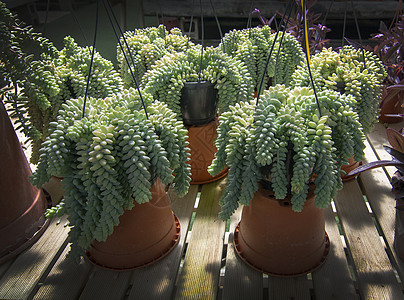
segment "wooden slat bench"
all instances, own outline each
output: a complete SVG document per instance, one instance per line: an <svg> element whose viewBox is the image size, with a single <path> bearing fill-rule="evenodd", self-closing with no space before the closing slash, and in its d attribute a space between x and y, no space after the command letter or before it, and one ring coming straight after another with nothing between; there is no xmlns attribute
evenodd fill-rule
<svg viewBox="0 0 404 300"><path fill-rule="evenodd" d="M0 299L249 299L404 299L403 289L404 265L397 257L393 249L395 213L395 204L391 189L390 180L395 168L380 168L363 173L359 178L346 182L331 207L325 210L327 232L331 241L331 251L324 265L306 276L290 278L273 277L253 270L237 257L233 244L233 231L241 216L241 206L227 223L218 218L219 207L218 200L224 188L225 178L213 183L192 186L188 194L182 199L170 194L173 209L180 221L182 228L180 242L169 255L154 265L133 271L117 272L98 268L84 259L78 264L64 258L69 250L67 222L65 218L53 219L42 237L32 246L20 255L0 266ZM389 159L389 154L383 150L382 145L388 144L385 133L385 126L378 124L367 138L366 161L372 161L378 158ZM404 124L390 125L398 130Z"/></svg>

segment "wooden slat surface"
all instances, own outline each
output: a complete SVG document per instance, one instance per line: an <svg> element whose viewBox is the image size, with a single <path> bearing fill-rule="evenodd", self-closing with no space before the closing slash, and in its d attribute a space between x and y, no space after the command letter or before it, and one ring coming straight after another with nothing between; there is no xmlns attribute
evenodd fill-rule
<svg viewBox="0 0 404 300"><path fill-rule="evenodd" d="M231 218L227 244L225 241L225 223L218 218L219 207L218 200L223 191L226 179L203 185L192 231L188 231L199 186L192 186L188 195L180 199L171 193L171 203L174 211L181 223L181 239L176 248L166 257L152 266L133 271L119 272L104 270L94 266L84 259L78 265L65 258L69 248L67 241L67 229L64 218L58 226L54 220L40 239L30 248L12 260L0 266L0 299L189 299L335 299L404 299L403 292L404 286L396 278L393 268L404 283L404 265L398 259L393 248L395 215L394 200L389 179L396 169L390 168L386 174L382 168L362 173L359 178L345 183L335 200L336 212L329 208L325 210L326 229L331 241L330 253L324 265L307 276L288 278L267 276L247 266L235 252L233 244L233 231L241 216L241 206ZM378 124L369 136L365 153L367 162L379 158L390 159L389 154L383 150L382 144L388 144L384 125ZM368 211L363 195L367 197L373 213ZM398 129L404 124L396 124L391 127ZM341 237L336 218L341 223Z"/></svg>
<svg viewBox="0 0 404 300"><path fill-rule="evenodd" d="M350 252L355 263L356 270L359 284L362 295L365 299L400 299L397 297L402 297L402 291L396 279L383 245L380 239L372 219L362 198L362 193L357 182L353 180L345 183L343 188L338 194L335 201L336 205L349 246Z"/></svg>
<svg viewBox="0 0 404 300"><path fill-rule="evenodd" d="M68 227L63 225L67 222L63 219L58 225L56 220L52 221L44 233L36 243L17 257L0 280L0 299L22 299L27 298L34 289L35 289L36 285L52 261L62 245L64 245L67 238Z"/></svg>
<svg viewBox="0 0 404 300"><path fill-rule="evenodd" d="M227 250L225 274L222 297L224 300L243 299L247 299L258 300L263 298L263 274L251 268L240 259L237 254L233 242L233 236L234 230L241 218L242 207L240 206L230 220L230 232Z"/></svg>
<svg viewBox="0 0 404 300"><path fill-rule="evenodd" d="M68 245L62 253L46 279L41 285L37 293L35 294L34 299L56 299L61 300L78 299L90 273L92 266L87 260L83 259L79 264L71 259L66 259L66 255L70 249L70 245Z"/></svg>
<svg viewBox="0 0 404 300"><path fill-rule="evenodd" d="M340 237L340 233L335 218L334 213L331 207L325 209L326 231L329 237L331 245L329 254L323 266L312 273L314 292L316 299L339 299L343 300L348 299L358 299L359 296L356 292L355 287L350 272L343 245Z"/></svg>
<svg viewBox="0 0 404 300"><path fill-rule="evenodd" d="M224 235L225 233L225 223L217 217L220 210L218 200L223 192L224 184L226 179L222 179L215 182L203 185L199 204L192 229L192 233L185 257L184 267L181 271L177 290L176 299L215 299L217 293L219 280Z"/></svg>

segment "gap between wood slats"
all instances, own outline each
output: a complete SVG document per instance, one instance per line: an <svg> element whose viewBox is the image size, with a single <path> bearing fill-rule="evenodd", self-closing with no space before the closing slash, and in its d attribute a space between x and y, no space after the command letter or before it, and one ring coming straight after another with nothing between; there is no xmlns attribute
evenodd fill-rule
<svg viewBox="0 0 404 300"><path fill-rule="evenodd" d="M66 219L62 218L61 222L57 226L57 219L52 220L50 224L38 241L16 258L13 263L5 273L0 281L0 299L24 299L28 297L35 288L40 279L49 268L60 249L65 243L67 238L67 234L69 230L67 226L64 226Z"/></svg>
<svg viewBox="0 0 404 300"><path fill-rule="evenodd" d="M344 187L338 194L335 201L339 216L347 238L347 245L352 256L356 269L361 296L367 299L399 299L403 296L401 288L397 282L392 267L385 251L384 246L380 241L379 236L366 207L364 203L362 193L356 181L352 180L344 183Z"/></svg>
<svg viewBox="0 0 404 300"><path fill-rule="evenodd" d="M218 218L219 207L218 200L222 194L226 177L215 182L203 185L201 195L200 201L195 218L192 233L185 256L184 265L179 275L178 286L175 296L176 299L215 299L217 296L219 280L223 242L225 231L225 223Z"/></svg>

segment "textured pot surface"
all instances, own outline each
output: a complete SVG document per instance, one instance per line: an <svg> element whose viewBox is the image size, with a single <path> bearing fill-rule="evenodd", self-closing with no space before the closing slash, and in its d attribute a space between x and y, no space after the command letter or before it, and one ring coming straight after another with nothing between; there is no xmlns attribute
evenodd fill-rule
<svg viewBox="0 0 404 300"><path fill-rule="evenodd" d="M324 211L314 206L314 198L313 187L310 191L302 212L295 212L291 210L290 197L279 201L273 198L273 193L260 186L249 205L243 208L241 220L234 233L234 243L239 256L248 264L254 268L265 273L280 276L296 276L308 273L317 268L324 262L329 251L329 241L325 229Z"/></svg>
<svg viewBox="0 0 404 300"><path fill-rule="evenodd" d="M30 183L29 178L31 171L29 164L6 111L0 100L0 155L1 159L0 178L0 262L3 262L18 254L38 239L46 227L48 223L44 217L44 213L47 207L47 202L42 190L35 187Z"/></svg>
<svg viewBox="0 0 404 300"><path fill-rule="evenodd" d="M215 120L205 125L188 126L188 139L190 151L190 159L189 163L191 167L191 184L201 184L215 181L225 176L228 172L228 168L225 168L221 173L214 177L210 175L207 170L214 158L217 149L214 143L214 141L217 136L218 119Z"/></svg>
<svg viewBox="0 0 404 300"><path fill-rule="evenodd" d="M185 125L199 125L206 124L210 122L215 119L217 111L218 99L218 91L214 88L214 84L207 81L202 81L200 82L186 82L181 92L181 97L180 102L183 121Z"/></svg>
<svg viewBox="0 0 404 300"><path fill-rule="evenodd" d="M351 180L357 177L357 175L349 176L345 175L347 174L355 169L361 165L362 165L362 162L358 162L353 159L353 157L352 157L348 159L348 165L343 165L342 164L341 169L346 172L346 174L341 176L343 182L350 180Z"/></svg>
<svg viewBox="0 0 404 300"><path fill-rule="evenodd" d="M404 109L402 106L404 103L404 92L400 91L391 99L386 103L384 103L381 107L379 118L380 121L384 123L390 123L388 124L398 123L402 121L403 119L404 118L400 117L389 116L389 114L404 114ZM383 92L386 93L386 91Z"/></svg>
<svg viewBox="0 0 404 300"><path fill-rule="evenodd" d="M123 215L119 218L120 224L114 228L113 233L109 236L105 242L94 241L87 253L88 258L97 265L108 269L123 270L133 269L151 264L157 261L169 253L178 242L180 235L180 225L178 220L172 212L168 197L159 180L151 187L152 197L149 203L137 204L130 210L126 210Z"/></svg>

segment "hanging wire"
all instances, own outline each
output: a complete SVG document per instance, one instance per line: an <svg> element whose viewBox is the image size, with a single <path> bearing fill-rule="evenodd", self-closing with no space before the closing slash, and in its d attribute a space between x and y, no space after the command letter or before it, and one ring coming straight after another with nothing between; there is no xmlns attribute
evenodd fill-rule
<svg viewBox="0 0 404 300"><path fill-rule="evenodd" d="M210 5L211 5L214 16L218 27L219 32L221 39L222 42L223 40L223 35L221 27L215 10L213 4L211 0L208 1L210 1ZM222 45L222 51L225 52L225 47L223 42Z"/></svg>
<svg viewBox="0 0 404 300"><path fill-rule="evenodd" d="M201 75L202 69L203 57L204 39L204 22L203 15L202 0L198 1L200 2L201 22L201 52L200 67L198 75L198 82L201 82Z"/></svg>
<svg viewBox="0 0 404 300"><path fill-rule="evenodd" d="M325 25L326 21L327 18L329 13L331 10L333 4L335 0L331 1L331 2L327 10L322 22L322 25Z"/></svg>
<svg viewBox="0 0 404 300"><path fill-rule="evenodd" d="M264 69L263 75L261 79L259 87L257 96L256 105L258 105L259 99L263 84L266 72L267 72L267 70L270 58L272 55L273 50L279 33L279 31L276 31L275 37L273 42L269 53L267 57L266 63ZM281 19L280 25L281 23L282 25L285 15L285 14L284 14ZM292 0L289 0L289 2L288 6L289 6Z"/></svg>
<svg viewBox="0 0 404 300"><path fill-rule="evenodd" d="M399 0L397 6L397 10L396 8L395 14L389 27L389 30L391 30L391 29L394 25L399 19L402 14L403 14L402 9L402 0Z"/></svg>
<svg viewBox="0 0 404 300"><path fill-rule="evenodd" d="M71 0L69 2L69 7L70 13L71 13L74 20L78 26L81 33L85 41L85 44L88 45L89 45L88 41L84 32L76 15L73 9L72 3Z"/></svg>
<svg viewBox="0 0 404 300"><path fill-rule="evenodd" d="M254 1L252 0L251 2L250 11L249 9L249 14L247 22L247 28L248 30L251 26L252 22L252 15L253 11Z"/></svg>
<svg viewBox="0 0 404 300"><path fill-rule="evenodd" d="M192 14L191 16L189 29L188 34L187 44L186 51L188 51L189 47L189 42L191 38L191 34L193 23L193 17L194 17L193 15L195 0L193 0L192 5Z"/></svg>
<svg viewBox="0 0 404 300"><path fill-rule="evenodd" d="M359 27L357 18L355 9L353 4L353 0L351 0L351 5L353 12L355 23L359 40L362 52L363 59L364 69L366 69L365 52L363 47L362 40Z"/></svg>
<svg viewBox="0 0 404 300"><path fill-rule="evenodd" d="M289 15L288 16L285 22L285 28L283 32L280 40L275 63L274 81L275 85L276 83L276 74L278 62L279 57L281 49L284 36L286 32L286 28L290 18L292 11L293 6L292 8L291 2L289 2L287 7L285 11L285 14ZM281 23L280 26L282 25ZM288 11L289 9L289 13Z"/></svg>
<svg viewBox="0 0 404 300"><path fill-rule="evenodd" d="M305 0L301 0L302 8L304 16L304 23L305 21L304 28L304 33L306 48L306 52L305 50L307 64L309 75L312 85L312 87L320 117L322 116L321 110L314 82L311 71L310 62L310 54L309 41L307 21L306 1Z"/></svg>
<svg viewBox="0 0 404 300"><path fill-rule="evenodd" d="M145 112L146 118L149 119L147 111L143 97L141 93L139 84L137 79L132 70L131 65L124 50L124 48L119 38L119 36L115 28L114 23L108 10L105 3L105 0L103 0L103 4L107 14L109 20L113 30L123 54L130 71L131 74L133 78L142 103L143 108ZM126 39L117 19L113 11L110 1L107 1L109 9L113 17L117 27L123 39L132 62L135 71L136 73L136 66L131 52L128 44L127 43Z"/></svg>
<svg viewBox="0 0 404 300"><path fill-rule="evenodd" d="M46 12L45 17L44 23L43 34L45 37L47 26L48 21L48 17L50 6L50 0L47 0Z"/></svg>
<svg viewBox="0 0 404 300"><path fill-rule="evenodd" d="M98 26L99 10L99 0L97 0L96 5L96 20L94 36L93 45L91 56L90 64L89 69L86 87L85 93L83 107L82 116L84 119L85 114L85 110L87 98L88 91L91 77L91 74L94 57L96 41L97 37Z"/></svg>
<svg viewBox="0 0 404 300"><path fill-rule="evenodd" d="M345 8L344 15L343 30L342 39L342 43L341 47L343 47L345 43L345 33L346 27L347 11L347 3L349 2L345 1Z"/></svg>

